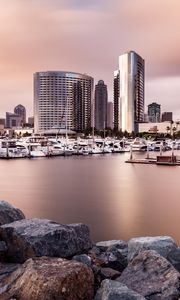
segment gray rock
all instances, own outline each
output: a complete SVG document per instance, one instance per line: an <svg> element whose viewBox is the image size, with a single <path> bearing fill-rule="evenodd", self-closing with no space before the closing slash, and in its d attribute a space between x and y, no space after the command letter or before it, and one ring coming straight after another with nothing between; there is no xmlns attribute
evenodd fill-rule
<svg viewBox="0 0 180 300"><path fill-rule="evenodd" d="M22 211L12 206L12 205L5 201L1 200L0 203L0 225L7 224L15 221L20 220L25 218L25 216Z"/></svg>
<svg viewBox="0 0 180 300"><path fill-rule="evenodd" d="M122 249L127 248L127 243L121 240L109 240L107 241L103 241L96 243L96 247L98 247L101 251L105 252L108 248L114 246L118 246L119 249Z"/></svg>
<svg viewBox="0 0 180 300"><path fill-rule="evenodd" d="M43 256L58 257L66 258L84 252L90 248L92 244L90 238L89 230L87 226L83 224L62 225L52 221L44 219L24 219L24 220L13 222L13 223L4 225L0 227L0 238L4 240L7 244L8 248L7 254L7 258L11 262L18 262L22 263L27 259L33 257L39 257Z"/></svg>
<svg viewBox="0 0 180 300"><path fill-rule="evenodd" d="M169 253L167 258L170 262L176 269L177 270L180 272L180 249L179 247L175 249L174 249Z"/></svg>
<svg viewBox="0 0 180 300"><path fill-rule="evenodd" d="M21 300L61 300L59 299L68 300L92 300L94 289L93 290L94 278L93 273L91 269L81 263L64 259L58 258L40 257L42 258L35 258L27 260L25 263L3 280L0 284L1 285L0 292L0 299L6 300L10 298Z"/></svg>
<svg viewBox="0 0 180 300"><path fill-rule="evenodd" d="M127 260L128 248L123 245L123 246L123 248L121 248L122 245L116 244L114 244L114 245L107 248L106 252L104 252L99 255L99 259L103 261L105 261L104 262L103 266L111 268L121 272L126 268L127 264Z"/></svg>
<svg viewBox="0 0 180 300"><path fill-rule="evenodd" d="M84 264L90 267L91 267L91 257L85 254L80 254L82 255L77 255L73 256L72 260L75 260Z"/></svg>
<svg viewBox="0 0 180 300"><path fill-rule="evenodd" d="M129 288L144 296L146 299L153 300L175 300L179 298L180 294L180 275L170 263L163 257L153 250L148 250L143 252L142 252L137 256L129 263L127 268L123 271L122 275L118 278L116 280L124 284Z"/></svg>
<svg viewBox="0 0 180 300"><path fill-rule="evenodd" d="M7 246L5 242L4 241L0 241L0 262L3 262L5 260L5 256L7 252Z"/></svg>
<svg viewBox="0 0 180 300"><path fill-rule="evenodd" d="M173 250L177 248L177 246L175 242L171 237L165 236L156 236L154 237L145 237L133 238L129 240L128 245L128 261L130 261L141 252L147 250L154 250L164 257L167 258L169 253Z"/></svg>
<svg viewBox="0 0 180 300"><path fill-rule="evenodd" d="M106 280L103 281L100 288L97 293L95 297L95 300L145 300L145 298L139 294L132 290L128 289L129 288L125 285L118 282L106 279Z"/></svg>

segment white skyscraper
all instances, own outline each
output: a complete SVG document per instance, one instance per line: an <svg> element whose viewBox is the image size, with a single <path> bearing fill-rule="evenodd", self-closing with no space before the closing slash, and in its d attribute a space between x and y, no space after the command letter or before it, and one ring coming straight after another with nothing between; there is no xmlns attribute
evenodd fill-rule
<svg viewBox="0 0 180 300"><path fill-rule="evenodd" d="M131 132L133 131L138 132L138 123L143 122L144 118L144 61L138 54L133 51L131 51L119 56L119 70L115 72L114 83L114 127L119 130Z"/></svg>

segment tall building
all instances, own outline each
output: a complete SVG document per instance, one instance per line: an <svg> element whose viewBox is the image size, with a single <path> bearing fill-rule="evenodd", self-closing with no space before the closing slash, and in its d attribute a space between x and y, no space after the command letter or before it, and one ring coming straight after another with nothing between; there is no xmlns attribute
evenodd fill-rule
<svg viewBox="0 0 180 300"><path fill-rule="evenodd" d="M148 111L149 121L155 123L156 123L160 122L161 118L161 105L158 104L154 102L148 105Z"/></svg>
<svg viewBox="0 0 180 300"><path fill-rule="evenodd" d="M173 121L173 113L171 112L165 112L163 113L162 114L162 122L171 121Z"/></svg>
<svg viewBox="0 0 180 300"><path fill-rule="evenodd" d="M102 130L107 127L107 106L108 96L107 89L107 85L105 85L103 80L99 80L97 85L95 87L95 128L98 130Z"/></svg>
<svg viewBox="0 0 180 300"><path fill-rule="evenodd" d="M107 127L113 129L113 102L108 102L107 105Z"/></svg>
<svg viewBox="0 0 180 300"><path fill-rule="evenodd" d="M54 128L64 128L77 131L82 132L91 127L91 109L93 93L93 78L85 74L71 72L57 71L48 71L46 72L38 72L34 74L34 127L35 133L42 132Z"/></svg>
<svg viewBox="0 0 180 300"><path fill-rule="evenodd" d="M119 57L119 70L114 72L114 128L119 130L131 132L133 131L138 132L138 123L143 122L144 118L144 59L137 54L133 50L124 54Z"/></svg>
<svg viewBox="0 0 180 300"><path fill-rule="evenodd" d="M21 117L22 121L22 122L21 126L22 125L26 123L26 108L22 105L21 104L17 105L14 109L14 113L20 117Z"/></svg>
<svg viewBox="0 0 180 300"><path fill-rule="evenodd" d="M119 71L115 71L114 74L114 86L113 84L114 90L114 129L116 130L120 129L120 98L119 100L120 96L120 82L119 77L120 73Z"/></svg>

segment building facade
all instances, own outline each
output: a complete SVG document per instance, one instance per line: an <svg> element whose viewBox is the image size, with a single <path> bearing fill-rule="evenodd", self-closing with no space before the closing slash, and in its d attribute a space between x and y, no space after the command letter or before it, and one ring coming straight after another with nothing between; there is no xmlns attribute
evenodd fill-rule
<svg viewBox="0 0 180 300"><path fill-rule="evenodd" d="M169 122L173 121L173 113L171 112L166 112L162 113L162 122L171 121Z"/></svg>
<svg viewBox="0 0 180 300"><path fill-rule="evenodd" d="M21 104L17 105L14 109L14 113L20 117L21 117L22 122L21 126L22 125L26 123L26 108L22 105Z"/></svg>
<svg viewBox="0 0 180 300"><path fill-rule="evenodd" d="M9 128L21 127L22 125L22 118L18 115L13 113L7 112L6 113L6 127Z"/></svg>
<svg viewBox="0 0 180 300"><path fill-rule="evenodd" d="M93 78L85 74L60 71L49 71L45 72L38 72L34 74L34 127L35 133L43 132L55 128L65 128L68 130L74 130L78 132L82 132L91 127L91 109L93 93Z"/></svg>
<svg viewBox="0 0 180 300"><path fill-rule="evenodd" d="M124 54L119 57L119 70L114 73L114 128L119 130L131 132L133 131L136 132L138 131L138 123L144 122L144 59L137 54L133 50Z"/></svg>
<svg viewBox="0 0 180 300"><path fill-rule="evenodd" d="M107 104L108 98L107 85L105 85L103 80L99 80L97 85L95 87L95 128L98 130L102 130L107 127Z"/></svg>
<svg viewBox="0 0 180 300"><path fill-rule="evenodd" d="M158 104L154 102L148 105L148 110L149 122L158 123L161 121L161 105Z"/></svg>
<svg viewBox="0 0 180 300"><path fill-rule="evenodd" d="M113 102L108 102L107 105L107 127L113 129Z"/></svg>

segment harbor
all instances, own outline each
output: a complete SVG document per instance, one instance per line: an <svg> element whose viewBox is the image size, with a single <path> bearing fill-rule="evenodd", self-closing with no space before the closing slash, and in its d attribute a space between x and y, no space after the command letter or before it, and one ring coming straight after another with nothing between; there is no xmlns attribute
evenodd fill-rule
<svg viewBox="0 0 180 300"><path fill-rule="evenodd" d="M154 158L150 157L150 153L157 153L157 157L163 156L163 153L172 152L173 160L169 159L166 163L175 163L179 166L179 157L174 155L174 151L180 150L180 140L171 140L159 141L147 140L139 138L130 139L124 138L120 139L112 138L91 137L86 139L80 138L57 137L36 136L31 136L18 139L0 139L0 159L30 158L43 157L68 156L74 155L78 156L82 155L86 156L90 155L121 154L126 152L130 152L130 158L125 162L134 163L159 163L157 164L163 163L162 159L157 160ZM146 153L146 159L137 159L132 156L134 152L139 152Z"/></svg>

